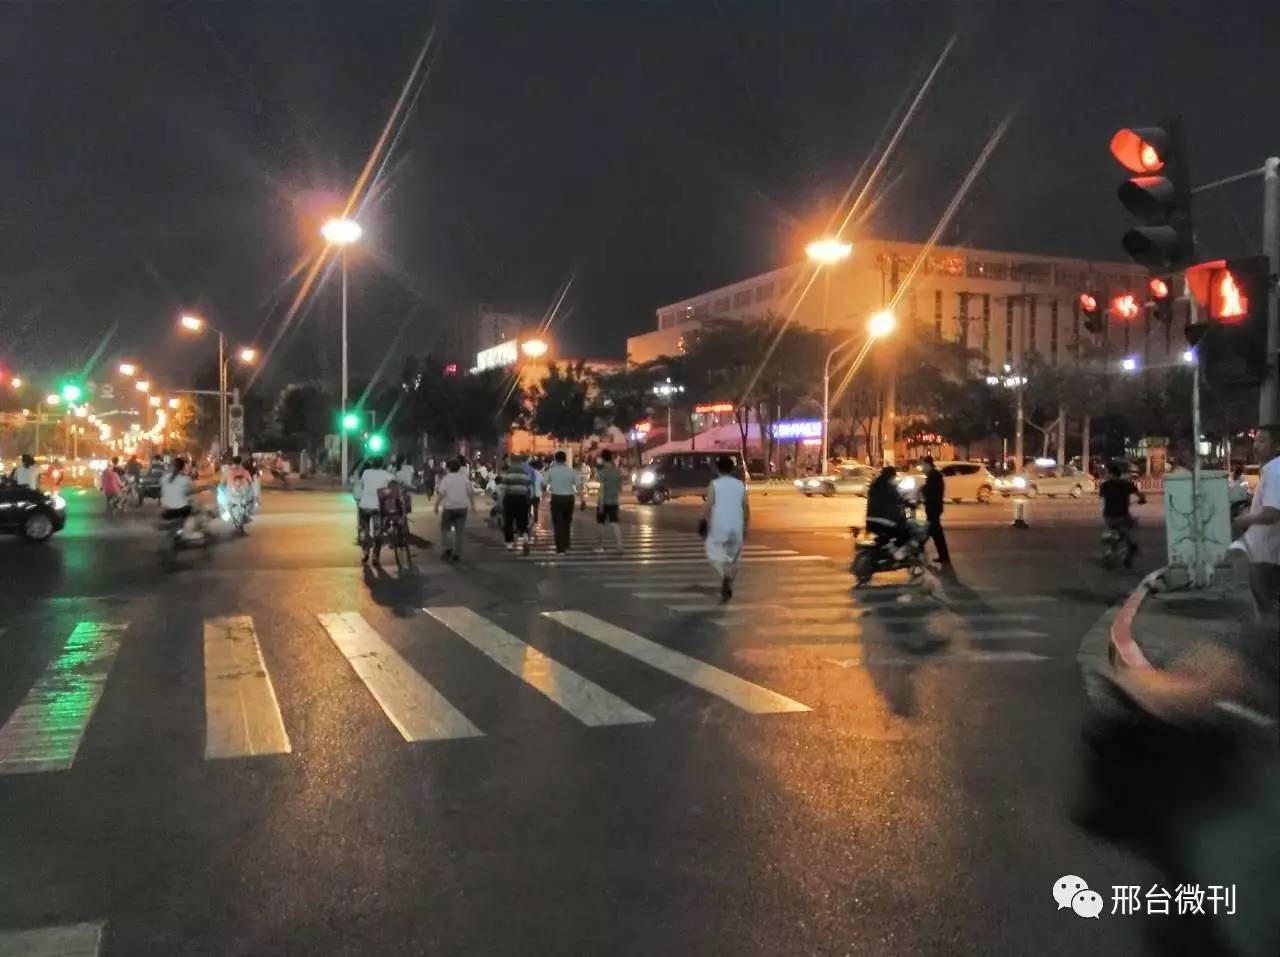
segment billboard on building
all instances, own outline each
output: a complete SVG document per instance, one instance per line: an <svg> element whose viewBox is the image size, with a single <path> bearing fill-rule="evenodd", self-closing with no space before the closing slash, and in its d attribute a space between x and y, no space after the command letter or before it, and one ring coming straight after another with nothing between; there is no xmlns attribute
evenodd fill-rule
<svg viewBox="0 0 1280 957"><path fill-rule="evenodd" d="M512 339L482 350L476 354L476 363L473 371L482 371L494 368L502 368L513 365L518 361L518 346L516 341Z"/></svg>

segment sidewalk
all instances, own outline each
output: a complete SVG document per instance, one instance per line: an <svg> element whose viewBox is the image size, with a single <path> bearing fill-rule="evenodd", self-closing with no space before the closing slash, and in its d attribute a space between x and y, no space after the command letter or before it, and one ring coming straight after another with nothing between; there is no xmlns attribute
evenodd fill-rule
<svg viewBox="0 0 1280 957"><path fill-rule="evenodd" d="M1112 663L1118 667L1167 669L1174 661L1201 646L1211 644L1230 649L1248 661L1251 670L1262 679L1264 700L1257 702L1275 716L1280 702L1280 639L1275 624L1257 621L1245 567L1231 563L1218 566L1213 586L1205 589L1165 589L1164 568L1148 577L1128 598L1111 625Z"/></svg>

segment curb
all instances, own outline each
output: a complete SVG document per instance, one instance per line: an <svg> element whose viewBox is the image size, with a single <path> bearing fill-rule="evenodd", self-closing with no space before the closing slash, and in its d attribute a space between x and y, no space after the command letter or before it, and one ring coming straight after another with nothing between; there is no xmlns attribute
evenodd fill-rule
<svg viewBox="0 0 1280 957"><path fill-rule="evenodd" d="M1125 667L1143 669L1150 669L1154 667L1145 656L1132 634L1133 622L1143 602L1151 592L1154 582L1168 570L1166 566L1147 574L1125 601L1110 626L1108 659L1113 667Z"/></svg>

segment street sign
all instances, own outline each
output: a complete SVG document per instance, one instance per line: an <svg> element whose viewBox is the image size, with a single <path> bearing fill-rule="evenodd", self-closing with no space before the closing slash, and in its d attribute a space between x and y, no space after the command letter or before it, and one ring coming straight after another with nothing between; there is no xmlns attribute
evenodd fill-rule
<svg viewBox="0 0 1280 957"><path fill-rule="evenodd" d="M244 409L242 405L235 404L228 407L228 425L229 441L235 448L244 443Z"/></svg>

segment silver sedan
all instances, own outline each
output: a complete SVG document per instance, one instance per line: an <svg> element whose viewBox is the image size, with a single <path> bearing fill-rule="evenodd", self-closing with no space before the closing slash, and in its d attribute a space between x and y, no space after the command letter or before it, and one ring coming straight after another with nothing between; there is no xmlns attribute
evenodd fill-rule
<svg viewBox="0 0 1280 957"><path fill-rule="evenodd" d="M830 474L796 479L793 485L807 497L818 495L829 497L844 495L866 496L868 487L876 474L876 470L865 465L840 466Z"/></svg>

